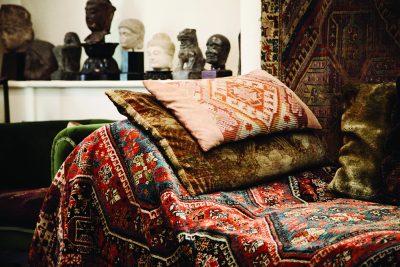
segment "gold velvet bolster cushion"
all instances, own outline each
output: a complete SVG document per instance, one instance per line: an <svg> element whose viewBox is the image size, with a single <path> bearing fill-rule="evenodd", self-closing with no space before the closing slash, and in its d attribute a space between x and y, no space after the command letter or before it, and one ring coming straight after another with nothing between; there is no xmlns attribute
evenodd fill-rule
<svg viewBox="0 0 400 267"><path fill-rule="evenodd" d="M298 131L278 133L264 136L250 137L240 141L232 142L218 146L206 152L203 151L196 140L178 120L160 103L152 95L124 90L113 90L106 93L118 109L120 113L126 116L131 122L141 126L153 139L169 162L183 185L190 195L195 195L213 192L221 190L229 190L245 187L254 184L263 182L297 170L303 170L313 166L317 167L326 163L326 157L325 147L317 135L311 130Z"/></svg>
<svg viewBox="0 0 400 267"><path fill-rule="evenodd" d="M396 90L394 82L384 84L360 84L347 86L344 90L349 97L349 102L342 116L341 125L341 129L344 137L342 146L339 152L339 162L340 166L329 186L332 191L351 198L371 200L377 198L381 192L383 186L382 171L381 167L384 156L384 147L389 132L392 127L392 114L396 99Z"/></svg>

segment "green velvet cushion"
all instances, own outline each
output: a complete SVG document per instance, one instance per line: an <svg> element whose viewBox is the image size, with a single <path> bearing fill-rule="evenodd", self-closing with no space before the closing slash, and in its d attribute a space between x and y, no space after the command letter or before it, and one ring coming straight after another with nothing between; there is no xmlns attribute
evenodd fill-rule
<svg viewBox="0 0 400 267"><path fill-rule="evenodd" d="M51 150L51 174L53 178L54 176L66 158L72 151L78 143L79 143L87 136L92 132L98 128L104 125L105 122L101 123L85 125L80 125L66 128L59 132L54 139Z"/></svg>
<svg viewBox="0 0 400 267"><path fill-rule="evenodd" d="M329 185L329 189L339 194L358 199L374 199L378 197L383 187L382 168L381 170L382 163L385 153L384 149L386 140L389 132L393 125L392 116L396 100L396 90L394 82L385 84L362 84L350 86L343 91L350 93L349 98L349 102L342 116L341 129L344 136L343 143L344 143L339 152L339 159L340 167L337 171L332 181Z"/></svg>

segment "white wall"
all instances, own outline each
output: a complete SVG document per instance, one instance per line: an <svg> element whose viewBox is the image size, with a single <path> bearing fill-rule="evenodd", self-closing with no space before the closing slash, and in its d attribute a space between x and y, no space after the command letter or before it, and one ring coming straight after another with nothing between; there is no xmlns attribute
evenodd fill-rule
<svg viewBox="0 0 400 267"><path fill-rule="evenodd" d="M232 70L235 76L238 69L239 52L238 47L238 35L241 31L241 58L242 74L260 68L260 34L261 0L110 0L117 9L111 28L111 34L106 37L106 42L119 42L118 31L118 25L121 20L127 18L136 18L142 20L146 27L145 44L157 32L167 32L175 42L177 52L179 44L176 39L177 34L185 28L196 28L201 50L205 53L207 40L212 34L219 33L227 36L231 43L231 51L227 63L227 68ZM36 37L50 42L56 45L62 44L66 32L73 31L79 35L82 41L90 32L86 25L84 11L86 0L0 0L0 4L19 4L25 6L31 14ZM18 92L22 93L27 105L36 103L35 96L31 94L32 89L22 87ZM57 93L63 96L63 100L79 102L80 94L61 93L62 91L71 89L57 89ZM4 121L4 105L2 97L3 93L0 89L0 122ZM60 119L68 119L72 116L68 112L54 111ZM10 100L14 107L19 106L15 93L10 94ZM92 103L96 110L105 107L97 101ZM118 47L114 57L120 63L120 51ZM80 116L85 117L86 113L79 108ZM99 93L96 99L104 99L104 95ZM43 90L43 95L48 95L50 90ZM83 52L82 63L87 56ZM45 107L46 101L42 101L40 105ZM175 65L178 59L175 54ZM22 114L11 114L15 117ZM1 45L0 47L0 61L1 59ZM82 91L82 96L86 94Z"/></svg>
<svg viewBox="0 0 400 267"><path fill-rule="evenodd" d="M261 0L241 0L240 3L241 32L241 73L244 74L249 72L255 69L261 69L261 4Z"/></svg>
<svg viewBox="0 0 400 267"><path fill-rule="evenodd" d="M231 50L226 66L236 74L238 66L238 35L240 31L240 0L124 0L111 0L116 9L111 27L111 34L106 37L106 42L119 42L118 25L121 20L127 18L136 18L142 21L146 26L145 45L156 32L166 32L176 44L176 52L180 47L176 37L180 31L186 28L193 28L197 30L197 35L200 47L204 55L206 48L206 41L212 35L218 33L225 35L231 42ZM64 34L69 31L74 31L79 35L82 41L90 32L86 25L85 18L85 0L0 0L1 4L11 3L24 5L31 14L35 34L38 39L46 40L58 46L63 43ZM120 48L118 47L113 57L120 63ZM174 65L177 63L177 51L175 56ZM82 61L86 58L85 52ZM146 61L145 69L148 69Z"/></svg>

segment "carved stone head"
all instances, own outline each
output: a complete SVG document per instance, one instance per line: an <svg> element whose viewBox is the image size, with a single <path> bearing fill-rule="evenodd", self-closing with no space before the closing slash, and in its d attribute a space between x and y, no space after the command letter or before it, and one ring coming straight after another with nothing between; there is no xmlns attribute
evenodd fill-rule
<svg viewBox="0 0 400 267"><path fill-rule="evenodd" d="M123 50L132 51L143 48L145 29L143 24L140 20L136 19L125 19L120 22L119 26L119 30L120 44Z"/></svg>
<svg viewBox="0 0 400 267"><path fill-rule="evenodd" d="M162 71L166 70L170 70L172 66L172 62L175 51L175 46L170 37L165 33L156 33L152 38L147 44L147 54L148 60L150 67L154 70L160 70Z"/></svg>
<svg viewBox="0 0 400 267"><path fill-rule="evenodd" d="M34 38L34 33L32 27L31 16L29 12L23 7L18 5L7 4L3 4L0 8L0 39L4 46L6 51L23 52L25 51L28 45Z"/></svg>

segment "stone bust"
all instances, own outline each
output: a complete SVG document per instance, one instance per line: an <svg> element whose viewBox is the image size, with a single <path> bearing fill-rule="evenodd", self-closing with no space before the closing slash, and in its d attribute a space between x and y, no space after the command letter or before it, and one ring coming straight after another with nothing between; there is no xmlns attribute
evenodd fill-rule
<svg viewBox="0 0 400 267"><path fill-rule="evenodd" d="M120 44L123 50L128 51L133 51L143 49L144 36L145 32L145 28L143 24L140 20L136 19L125 19L120 22L119 27L119 32Z"/></svg>
<svg viewBox="0 0 400 267"><path fill-rule="evenodd" d="M165 33L155 33L152 38L147 44L147 54L149 65L154 71L169 71L172 67L172 62L175 51L175 46L170 37Z"/></svg>
<svg viewBox="0 0 400 267"><path fill-rule="evenodd" d="M104 43L105 41L105 35L110 34L110 28L114 13L116 9L109 0L88 0L86 4L85 10L86 16L86 23L88 27L92 32L90 35L85 38L85 42L89 44Z"/></svg>
<svg viewBox="0 0 400 267"><path fill-rule="evenodd" d="M228 39L224 36L220 34L215 34L210 37L207 42L207 48L205 53L206 57L206 62L210 64L212 70L225 70L225 65L228 55L230 51L230 43Z"/></svg>
<svg viewBox="0 0 400 267"><path fill-rule="evenodd" d="M34 39L34 32L32 26L31 15L25 8L19 5L3 4L0 8L0 38L5 48L5 52L10 55L14 53L23 53L25 58L24 61L24 79L29 80L49 80L51 73L57 69L57 63L52 50L54 46L50 42Z"/></svg>
<svg viewBox="0 0 400 267"><path fill-rule="evenodd" d="M82 50L80 40L78 35L74 32L66 32L64 39L64 44L57 46L53 48L53 52L56 58L58 65L58 70L51 75L51 79L76 79L70 73L78 73L80 69L80 61Z"/></svg>

